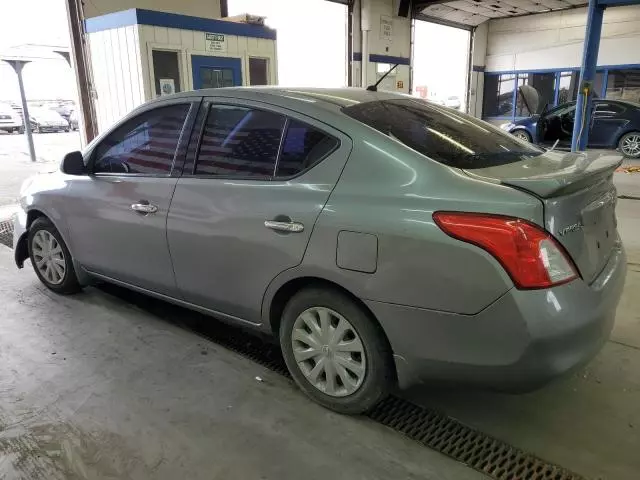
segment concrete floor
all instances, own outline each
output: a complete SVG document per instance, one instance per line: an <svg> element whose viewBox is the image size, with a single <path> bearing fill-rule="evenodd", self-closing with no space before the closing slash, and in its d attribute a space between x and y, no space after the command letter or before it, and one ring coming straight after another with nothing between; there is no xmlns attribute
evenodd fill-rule
<svg viewBox="0 0 640 480"><path fill-rule="evenodd" d="M201 320L201 316L156 301L155 305L167 314L156 316L93 287L74 297L55 296L39 284L30 268L19 271L14 268L11 250L0 245L0 475L2 479L48 480L71 479L244 479L446 479L467 480L483 478L480 474L366 419L335 415L307 400L290 381L177 325ZM205 328L215 329L218 322L211 320Z"/></svg>

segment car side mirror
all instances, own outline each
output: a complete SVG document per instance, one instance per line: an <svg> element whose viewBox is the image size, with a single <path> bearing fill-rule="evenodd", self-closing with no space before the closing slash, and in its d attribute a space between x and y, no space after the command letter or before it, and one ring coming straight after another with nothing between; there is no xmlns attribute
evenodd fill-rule
<svg viewBox="0 0 640 480"><path fill-rule="evenodd" d="M82 154L82 153L78 151L67 153L63 159L61 167L62 172L69 175L85 175L87 172Z"/></svg>

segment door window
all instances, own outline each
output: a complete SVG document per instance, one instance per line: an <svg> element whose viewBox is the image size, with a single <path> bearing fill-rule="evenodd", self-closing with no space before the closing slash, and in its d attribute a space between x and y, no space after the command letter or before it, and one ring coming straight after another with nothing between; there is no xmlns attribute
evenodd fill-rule
<svg viewBox="0 0 640 480"><path fill-rule="evenodd" d="M155 109L144 113L127 122L109 135L99 144L94 153L93 173L143 174L154 175L169 175L172 167L176 149L190 105L186 104L179 104Z"/></svg>
<svg viewBox="0 0 640 480"><path fill-rule="evenodd" d="M600 103L595 106L594 113L594 118L610 118L615 116L625 111L625 108L619 105L612 103Z"/></svg>
<svg viewBox="0 0 640 480"><path fill-rule="evenodd" d="M217 88L230 87L234 86L233 74L233 70L229 68L200 67L201 84L201 88Z"/></svg>
<svg viewBox="0 0 640 480"><path fill-rule="evenodd" d="M209 175L229 177L258 178L272 178L274 171L286 117L270 112L242 107L218 105L211 108L208 115L202 138L195 171L195 175Z"/></svg>
<svg viewBox="0 0 640 480"><path fill-rule="evenodd" d="M276 171L276 177L287 177L296 175L303 171L308 169L316 164L338 146L338 140L306 124L295 120L291 120L285 137L281 154Z"/></svg>

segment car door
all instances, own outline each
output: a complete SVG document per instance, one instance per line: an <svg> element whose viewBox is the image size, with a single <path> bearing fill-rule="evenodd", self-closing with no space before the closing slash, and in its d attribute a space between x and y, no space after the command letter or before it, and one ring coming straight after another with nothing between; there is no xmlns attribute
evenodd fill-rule
<svg viewBox="0 0 640 480"><path fill-rule="evenodd" d="M557 140L560 147L568 147L571 143L572 134L575 117L575 103L568 103L559 106L542 115L538 121L537 126L537 136L539 143L547 145L553 145Z"/></svg>
<svg viewBox="0 0 640 480"><path fill-rule="evenodd" d="M190 109L197 110L197 104L185 99L178 101L171 101L146 109L128 120L97 142L87 154L90 174L75 181L72 187L68 216L74 256L88 271L169 296L177 293L166 238L166 222L168 209L178 176L171 174L176 155L180 156L181 137L189 128ZM186 147L185 139L182 156Z"/></svg>
<svg viewBox="0 0 640 480"><path fill-rule="evenodd" d="M351 140L339 131L317 121L271 105L248 101L226 100L222 103L206 104L200 118L203 124L199 147L197 138L190 143L189 154L184 171L176 187L167 222L167 234L178 287L186 301L255 324L260 322L261 303L268 284L280 273L301 263L316 220L325 205L351 150Z"/></svg>
<svg viewBox="0 0 640 480"><path fill-rule="evenodd" d="M627 108L615 102L600 101L595 102L588 142L590 147L615 148L620 131L629 120L622 117Z"/></svg>

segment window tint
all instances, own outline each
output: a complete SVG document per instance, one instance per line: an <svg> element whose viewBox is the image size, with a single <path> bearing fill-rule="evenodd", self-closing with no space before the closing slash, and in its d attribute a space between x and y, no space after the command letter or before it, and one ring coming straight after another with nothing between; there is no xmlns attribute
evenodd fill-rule
<svg viewBox="0 0 640 480"><path fill-rule="evenodd" d="M124 124L100 143L94 152L94 173L120 173L169 175L172 167L175 152L187 113L189 109L189 104L179 104L160 108L146 112Z"/></svg>
<svg viewBox="0 0 640 480"><path fill-rule="evenodd" d="M337 146L338 142L335 138L329 136L315 128L295 120L292 120L289 124L286 134L280 158L278 162L276 177L286 177L295 175L311 167L320 161Z"/></svg>
<svg viewBox="0 0 640 480"><path fill-rule="evenodd" d="M210 109L203 134L196 166L195 175L211 175L241 177L270 178L273 174L285 120L283 116L269 112L234 106L215 106Z"/></svg>
<svg viewBox="0 0 640 480"><path fill-rule="evenodd" d="M471 169L506 164L542 154L542 150L531 144L523 142L493 126L465 114L431 104L421 100L398 99L363 103L343 108L344 113L403 143L409 147L434 160L453 167Z"/></svg>

